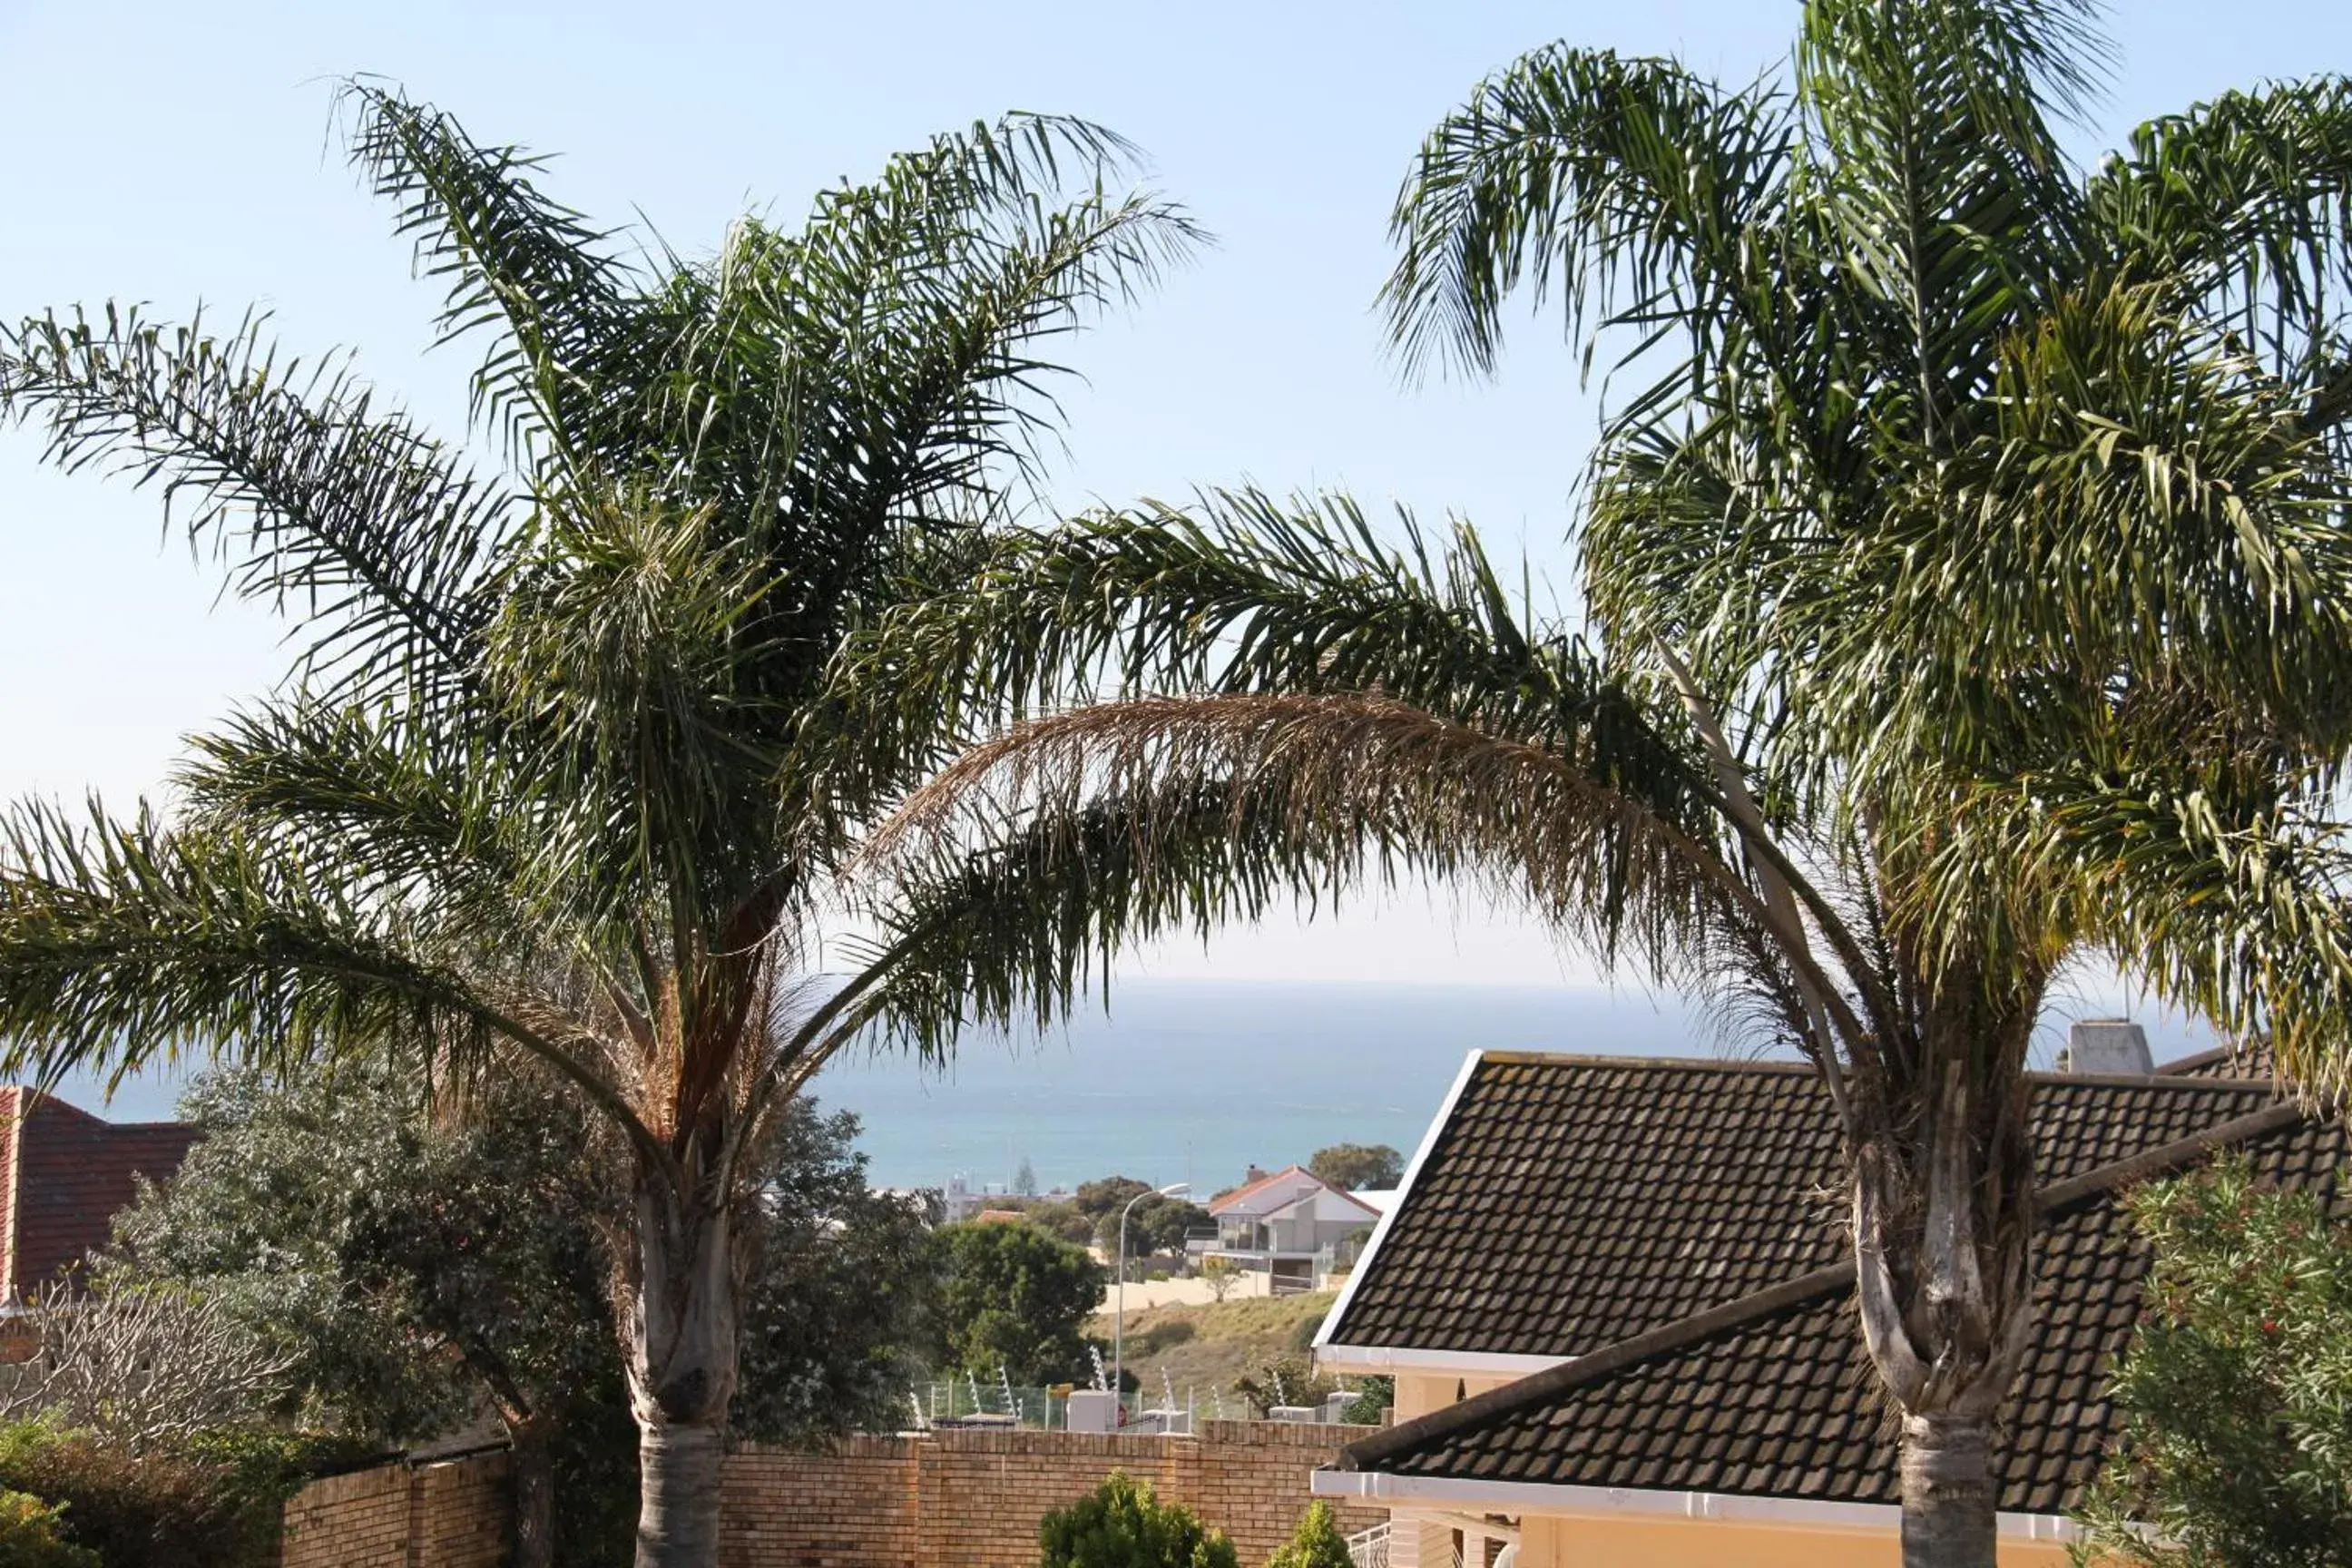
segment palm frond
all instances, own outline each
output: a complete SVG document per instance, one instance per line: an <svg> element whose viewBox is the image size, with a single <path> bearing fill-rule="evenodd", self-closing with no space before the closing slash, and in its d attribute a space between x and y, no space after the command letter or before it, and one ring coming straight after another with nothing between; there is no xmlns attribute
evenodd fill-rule
<svg viewBox="0 0 2352 1568"><path fill-rule="evenodd" d="M1402 544L1386 543L1361 509L1343 493L1288 500L1244 489L1207 493L1190 510L1150 502L1132 510L1084 515L1053 529L1004 531L966 584L898 610L849 646L836 673L843 689L864 693L870 722L903 705L908 722L943 710L977 728L1002 716L1106 693L1190 689L1234 692L1380 692L1460 721L1488 722L1507 732L1570 734L1593 726L1629 742L1645 722L1580 643L1558 624L1538 618L1529 584L1511 584L1466 525L1435 536L1403 511L1395 520Z"/></svg>
<svg viewBox="0 0 2352 1568"><path fill-rule="evenodd" d="M2076 767L1979 786L1964 800L1919 897L1922 927L1941 942L1976 943L2011 931L2050 931L2115 952L2168 1001L2210 1019L2232 1039L2267 1038L2289 1079L2318 1095L2336 1099L2352 1088L2352 859L2344 849L2346 826L2322 815L2312 794L2232 800L2158 770L2107 774ZM1987 897L1980 872L1989 862L2015 868L1999 897Z"/></svg>
<svg viewBox="0 0 2352 1568"><path fill-rule="evenodd" d="M2096 237L2127 274L2163 281L2238 334L2273 375L2312 401L2305 427L2332 430L2352 416L2347 310L2352 310L2352 79L2336 75L2234 92L2137 128L2127 151L2106 161L2087 182L2088 206Z"/></svg>
<svg viewBox="0 0 2352 1568"><path fill-rule="evenodd" d="M73 1068L109 1069L117 1081L158 1056L190 1047L241 1055L282 1068L318 1058L427 1038L456 1051L478 1050L498 1028L494 1012L394 910L364 903L226 833L168 830L150 816L115 823L93 807L89 822L78 825L58 809L29 805L12 812L0 834L0 1032L11 1041L5 1069L34 1068L47 1082Z"/></svg>
<svg viewBox="0 0 2352 1568"><path fill-rule="evenodd" d="M2053 282L2073 272L2081 197L2050 121L2053 113L2078 112L2103 81L2112 57L2090 0L1958 0L1947 5L1878 5L1867 0L1808 0L1796 51L1797 93L1812 142L1802 174L1809 214L1826 226L1819 252L1844 273L1852 310L1841 329L1866 336L1884 387L1911 404L1902 419L1933 447L1982 393L1987 345Z"/></svg>
<svg viewBox="0 0 2352 1568"><path fill-rule="evenodd" d="M428 897L438 900L453 924L461 916L488 931L520 930L520 902L533 850L550 829L509 770L511 760L483 733L467 734L357 709L335 709L299 693L251 705L192 742L192 752L172 773L184 824L202 831L234 832L253 847L305 867L309 877L334 886L361 907L394 907Z"/></svg>
<svg viewBox="0 0 2352 1568"><path fill-rule="evenodd" d="M235 829L168 828L146 812L128 822L111 820L93 803L87 824L42 805L19 805L0 825L0 1072L52 1083L70 1070L106 1071L113 1087L149 1065L193 1050L289 1072L370 1054L401 1055L460 1072L479 1071L497 1046L519 1048L569 1081L651 1160L667 1157L625 1096L610 1042L583 1027L597 1008L532 949L537 932L512 929L500 942L475 924L445 922L433 908L362 896L303 863L282 843L255 843Z"/></svg>
<svg viewBox="0 0 2352 1568"><path fill-rule="evenodd" d="M373 700L459 680L489 614L488 589L516 520L516 500L501 485L475 477L449 450L395 413L383 412L345 363L280 358L254 317L225 339L207 334L200 319L174 331L110 306L103 316L34 317L0 341L0 418L45 425L47 459L70 471L91 467L159 487L195 542L221 556L236 593L269 605L305 628L302 667L352 700Z"/></svg>
<svg viewBox="0 0 2352 1568"><path fill-rule="evenodd" d="M827 193L803 230L787 235L753 222L739 225L713 263L678 275L677 374L656 391L649 415L672 435L683 465L674 481L695 499L723 503L737 528L759 548L811 557L829 548L859 563L893 528L975 522L1000 507L999 494L1030 479L1033 442L1050 426L1055 365L1040 356L1040 345L1145 289L1202 238L1179 207L1147 194L1113 195L1103 186L1118 145L1084 123L1018 118L893 159L876 181ZM1073 195L1063 184L1065 162L1077 162L1086 177ZM828 598L821 583L806 590L813 604Z"/></svg>
<svg viewBox="0 0 2352 1568"><path fill-rule="evenodd" d="M495 336L472 380L475 417L500 433L510 454L528 462L533 440L551 437L561 451L608 389L601 361L636 328L624 296L629 277L604 250L610 237L543 193L535 182L546 161L512 145L478 145L452 116L370 80L346 81L341 101L350 116L349 156L380 196L394 204L396 231L413 241L418 275L447 282L437 331L445 342L484 330Z"/></svg>
<svg viewBox="0 0 2352 1568"><path fill-rule="evenodd" d="M1152 858L1155 825L1197 825L1200 804L1222 792L1234 827L1279 850L1255 875L1340 895L1361 881L1419 874L1480 884L1500 900L1525 907L1607 959L1623 954L1658 973L1668 969L1726 920L1773 925L1775 917L1723 849L1725 830L1712 801L1671 794L1646 799L1628 787L1635 769L1562 756L1538 744L1445 719L1383 696L1334 694L1134 699L1032 721L972 749L911 797L869 843L868 864L920 880L924 860L960 856L971 841L1030 843L1057 822L1088 833L1108 801L1139 833L1120 852ZM1197 889L1201 921L1223 912L1221 891ZM1816 968L1806 978L1832 998L1840 989Z"/></svg>
<svg viewBox="0 0 2352 1568"><path fill-rule="evenodd" d="M1785 97L1762 89L1729 94L1669 61L1556 46L1529 54L1476 88L1470 101L1429 134L1392 209L1391 236L1401 254L1380 298L1394 341L1412 369L1450 357L1470 372L1491 372L1499 347L1501 301L1524 283L1539 301L1557 290L1571 338L1591 326L1629 326L1646 342L1676 330L1708 334L1708 317L1746 288L1753 274L1749 249L1761 237L1793 151L1793 123Z"/></svg>

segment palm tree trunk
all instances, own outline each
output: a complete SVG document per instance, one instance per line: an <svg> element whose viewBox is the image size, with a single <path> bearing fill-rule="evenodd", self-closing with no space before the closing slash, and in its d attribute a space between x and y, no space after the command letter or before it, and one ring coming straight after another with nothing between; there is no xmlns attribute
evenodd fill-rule
<svg viewBox="0 0 2352 1568"><path fill-rule="evenodd" d="M724 1447L721 1428L715 1424L645 1426L640 1435L641 1506L635 1562L636 1568L709 1568L718 1562L721 1466Z"/></svg>
<svg viewBox="0 0 2352 1568"><path fill-rule="evenodd" d="M624 1344L633 1412L640 1432L641 1505L635 1561L637 1568L716 1568L719 1546L720 1472L726 1415L735 1384L739 1340L738 1269L731 1217L723 1199L677 1194L656 1173L641 1172L635 1194L633 1247L623 1273Z"/></svg>
<svg viewBox="0 0 2352 1568"><path fill-rule="evenodd" d="M1943 1414L1904 1417L1900 1458L1902 1562L1905 1568L1992 1568L1997 1552L1997 1502L1990 1467L1989 1422L1985 1417Z"/></svg>
<svg viewBox="0 0 2352 1568"><path fill-rule="evenodd" d="M1902 1558L1905 1568L1995 1568L1998 1499L1990 1458L1991 1423L2009 1393L2032 1323L2030 1254L2033 1218L2032 1164L2022 1076L1968 1062L1962 1052L1930 1053L1931 1066L1913 1081L1901 1114L1882 1082L1866 1079L1851 1102L1860 1121L1853 1180L1857 1298L1865 1342L1881 1381L1903 1415L1900 1460Z"/></svg>

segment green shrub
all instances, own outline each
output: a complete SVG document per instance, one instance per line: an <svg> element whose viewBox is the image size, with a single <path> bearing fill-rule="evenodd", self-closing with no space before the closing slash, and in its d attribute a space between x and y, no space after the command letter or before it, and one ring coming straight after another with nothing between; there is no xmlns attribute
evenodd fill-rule
<svg viewBox="0 0 2352 1568"><path fill-rule="evenodd" d="M1342 1411L1342 1419L1349 1424L1381 1425L1387 1411L1395 1404L1394 1379L1384 1374L1364 1378L1354 1390L1355 1399Z"/></svg>
<svg viewBox="0 0 2352 1568"><path fill-rule="evenodd" d="M1172 1347L1191 1342L1197 1337L1197 1326L1189 1320L1172 1319L1151 1326L1127 1336L1127 1353L1132 1360L1147 1359Z"/></svg>
<svg viewBox="0 0 2352 1568"><path fill-rule="evenodd" d="M1149 1485L1115 1471L1100 1487L1068 1508L1048 1513L1040 1525L1040 1568L1239 1568L1236 1552L1224 1533L1208 1529L1192 1511L1178 1504L1160 1505Z"/></svg>
<svg viewBox="0 0 2352 1568"><path fill-rule="evenodd" d="M105 1568L100 1556L88 1548L68 1543L60 1534L63 1507L20 1491L0 1490L0 1568Z"/></svg>
<svg viewBox="0 0 2352 1568"><path fill-rule="evenodd" d="M1274 1407L1284 1405L1298 1406L1320 1404L1338 1388L1335 1382L1318 1373L1304 1355L1286 1354L1258 1363L1234 1383L1234 1389L1246 1398L1257 1417L1264 1419Z"/></svg>
<svg viewBox="0 0 2352 1568"><path fill-rule="evenodd" d="M1313 1501L1290 1540L1269 1558L1267 1568L1354 1568L1346 1540L1340 1532L1329 1506L1322 1500Z"/></svg>
<svg viewBox="0 0 2352 1568"><path fill-rule="evenodd" d="M67 1541L94 1551L108 1568L260 1568L274 1562L285 1500L320 1458L343 1453L343 1446L253 1432L205 1434L169 1451L133 1452L85 1432L66 1431L41 1421L0 1427L0 1486L64 1505L62 1529Z"/></svg>
<svg viewBox="0 0 2352 1568"><path fill-rule="evenodd" d="M2223 1160L2207 1171L2145 1187L2126 1200L2154 1259L2142 1288L2143 1317L2114 1374L2112 1395L2124 1418L2121 1440L2080 1506L2086 1532L2077 1560L2193 1568L2352 1568L2352 1229L2308 1192L2277 1192L2257 1181L2242 1160Z"/></svg>

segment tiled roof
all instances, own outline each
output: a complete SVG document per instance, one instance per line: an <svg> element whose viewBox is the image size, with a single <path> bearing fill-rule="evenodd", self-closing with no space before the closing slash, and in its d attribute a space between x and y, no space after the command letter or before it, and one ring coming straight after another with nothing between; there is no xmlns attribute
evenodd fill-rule
<svg viewBox="0 0 2352 1568"><path fill-rule="evenodd" d="M1290 1205L1307 1193L1320 1189L1349 1194L1295 1163L1214 1198L1207 1207L1213 1215L1238 1215L1261 1219ZM1298 1191L1283 1197L1276 1191L1286 1184L1299 1187Z"/></svg>
<svg viewBox="0 0 2352 1568"><path fill-rule="evenodd" d="M1879 1503L1898 1501L1895 1436L1855 1330L1850 1264L1822 1269L1416 1420L1349 1447L1340 1466L1412 1476ZM2000 1422L2000 1508L2039 1515L2064 1511L2114 1436L2115 1415L2103 1395L2111 1365L2136 1320L2147 1256L2113 1194L2136 1180L2200 1159L2218 1141L2209 1132L2043 1189L2049 1213L2036 1247L2036 1332ZM2281 1184L2326 1186L2352 1150L2340 1124L2276 1105L2229 1125L2227 1142ZM2210 1109L2225 1110L2235 1097L2215 1092Z"/></svg>
<svg viewBox="0 0 2352 1568"><path fill-rule="evenodd" d="M1841 1260L1842 1175L1836 1130L1825 1095L1804 1064L1638 1059L1494 1053L1478 1061L1324 1338L1336 1346L1559 1356L1582 1354ZM2270 1104L2273 1092L2263 1084L2039 1076L2032 1082L2041 1176L2057 1182Z"/></svg>
<svg viewBox="0 0 2352 1568"><path fill-rule="evenodd" d="M109 1241L113 1215L134 1200L139 1177L160 1182L173 1175L200 1132L194 1125L180 1122L110 1123L30 1089L0 1089L0 1106L11 1131L6 1145L9 1177L2 1186L8 1205L6 1276L0 1283L0 1300L26 1300Z"/></svg>
<svg viewBox="0 0 2352 1568"><path fill-rule="evenodd" d="M2156 1070L2161 1076L2272 1082L2276 1079L2276 1064L2266 1041L2255 1041L2236 1048L2223 1047L2160 1065Z"/></svg>

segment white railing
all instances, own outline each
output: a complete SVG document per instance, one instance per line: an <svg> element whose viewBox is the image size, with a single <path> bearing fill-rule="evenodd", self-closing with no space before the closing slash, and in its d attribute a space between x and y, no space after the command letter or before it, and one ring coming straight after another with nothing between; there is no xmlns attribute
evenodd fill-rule
<svg viewBox="0 0 2352 1568"><path fill-rule="evenodd" d="M1346 1545L1353 1568L1390 1568L1393 1522L1384 1521L1347 1538ZM1466 1568L1463 1551L1450 1542L1447 1555L1451 1568ZM1510 1558L1507 1557L1499 1568L1509 1568Z"/></svg>

